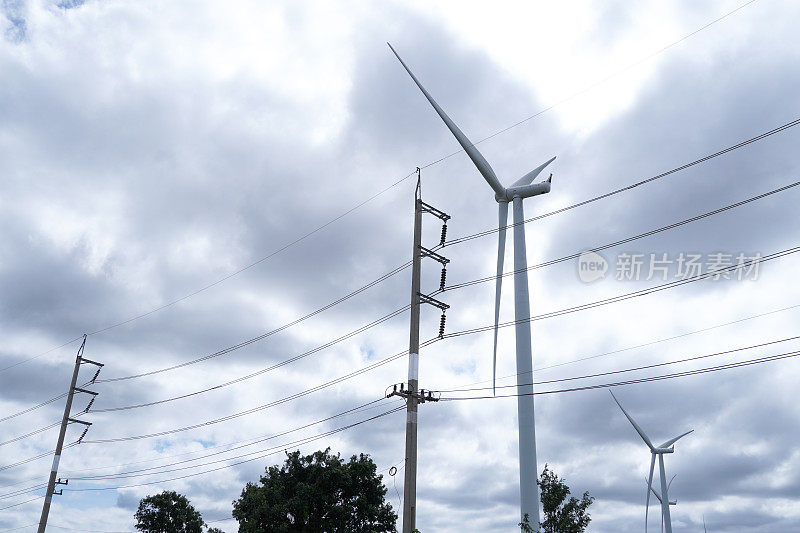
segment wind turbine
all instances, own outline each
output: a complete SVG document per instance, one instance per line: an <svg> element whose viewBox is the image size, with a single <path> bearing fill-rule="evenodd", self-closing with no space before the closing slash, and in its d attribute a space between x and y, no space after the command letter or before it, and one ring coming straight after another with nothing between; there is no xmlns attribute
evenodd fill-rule
<svg viewBox="0 0 800 533"><path fill-rule="evenodd" d="M506 233L509 201L513 204L514 240L514 284L516 331L516 352L520 479L521 519L527 514L530 521L537 528L539 523L539 495L536 483L538 475L535 439L532 354L531 350L530 313L524 220L523 199L550 192L552 175L544 182L532 183L545 167L553 161L554 157L528 173L506 188L500 182L492 168L480 152L436 102L389 43L392 51L472 161L494 192L494 197L499 206L499 230L496 289L493 365L493 391L496 377L497 339Z"/></svg>
<svg viewBox="0 0 800 533"><path fill-rule="evenodd" d="M661 494L658 498L661 504L662 512L664 519L666 533L672 533L670 511L669 507L668 488L665 471L663 454L674 453L674 445L676 441L694 431L690 430L665 442L658 446L654 446L651 441L642 429L622 406L613 393L609 391L615 401L629 421L651 451L651 459L649 475L647 482L646 514L645 533L647 530L647 523L648 519L650 495L652 488L652 481L654 468L656 457L658 457L661 489Z"/></svg>
<svg viewBox="0 0 800 533"><path fill-rule="evenodd" d="M650 490L660 503L663 503L661 496L651 485ZM661 530L663 533L664 525L664 516L662 511L661 518ZM671 507L677 505L677 500L672 500L668 502ZM667 490L669 490L670 486L676 475L673 476L667 485ZM644 480L647 482L647 479Z"/></svg>

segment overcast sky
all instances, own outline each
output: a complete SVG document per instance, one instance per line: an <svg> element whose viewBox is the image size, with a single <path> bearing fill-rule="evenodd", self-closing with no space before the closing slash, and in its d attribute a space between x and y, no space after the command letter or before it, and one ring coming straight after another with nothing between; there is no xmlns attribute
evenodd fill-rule
<svg viewBox="0 0 800 533"><path fill-rule="evenodd" d="M104 363L100 379L150 372L199 358L280 328L390 272L411 258L414 169L421 166L423 199L452 215L447 238L471 235L497 226L494 195L464 153L459 147L384 43L391 42L439 102L473 142L506 129L478 146L506 186L554 155L552 192L525 201L526 216L540 215L674 169L800 118L800 5L790 0L633 2L589 0L543 6L506 2L297 3L4 0L0 3L0 371L0 419L67 392L79 339L86 332L85 357ZM385 413L402 404L393 399L250 446L208 455L286 432L381 398L387 386L406 380L407 358L403 356L307 395L225 421L155 437L103 442L184 428L259 407L334 380L408 349L408 311L300 359L223 388L152 406L83 415L92 424L82 444L64 450L59 474L71 482L53 502L49 524L57 530L131 531L139 498L167 489L186 494L207 521L230 518L231 502L270 465L282 463L284 448L371 454L388 488L387 499L401 512L405 417L400 411L301 445L293 443ZM658 443L693 428L666 459L675 530L719 532L800 531L800 408L796 400L800 361L790 358L749 366L613 388L622 403ZM603 306L532 322L535 381L557 380L683 359L795 337L800 310L797 253L761 263L743 279L703 280ZM798 182L800 126L792 128L628 191L526 224L528 264L541 263L650 231ZM516 398L424 403L419 414L418 527L424 532L514 531L519 511ZM576 258L530 272L532 314L556 311L665 283L660 270L650 277L651 255L667 261L666 281L683 279L678 257L697 254L704 269L714 257L763 256L798 246L800 185L695 222L601 251L609 269L602 280L581 281ZM649 452L604 388L535 396L539 470L547 463L578 493L593 495L591 532L642 531ZM325 345L409 304L410 270L406 269L330 309L229 353L202 362L130 380L96 383L94 411L136 405L188 394L239 378ZM0 446L0 509L0 530L34 531L42 505L40 484L46 482L57 434L55 428ZM421 350L420 385L428 390L491 386L491 331L447 338ZM542 392L643 378L795 352L796 339L719 356L632 372L537 385ZM492 324L493 282L445 292L448 334ZM489 276L495 271L497 237L494 233L446 248L449 285ZM64 399L0 422L0 443L60 421ZM513 327L500 329L498 385L515 384ZM439 312L424 308L422 340L437 336ZM500 320L513 320L513 281L506 279ZM423 263L423 291L438 289L439 266ZM437 218L424 218L424 243L437 245L441 228ZM621 279L626 258L642 261L640 279ZM77 395L73 412L83 411L89 397ZM66 442L76 441L82 428L71 425ZM486 396L486 389L442 395ZM211 524L234 533L235 520ZM657 527L659 510L651 506L651 527ZM110 479L77 480L102 473ZM82 383L94 369L83 365Z"/></svg>

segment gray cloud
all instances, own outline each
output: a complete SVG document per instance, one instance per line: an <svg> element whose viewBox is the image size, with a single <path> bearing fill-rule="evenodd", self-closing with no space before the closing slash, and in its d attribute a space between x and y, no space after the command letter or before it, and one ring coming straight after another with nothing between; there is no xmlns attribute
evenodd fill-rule
<svg viewBox="0 0 800 533"><path fill-rule="evenodd" d="M429 13L394 4L376 12L353 9L348 24L295 6L254 13L235 5L224 13L72 2L43 7L4 2L4 36L15 44L0 51L5 83L0 86L0 224L1 333L0 366L4 367L78 336L165 305L270 254L414 170L455 150L457 145L383 44L391 41L442 105L474 142L547 106L534 87ZM529 217L655 175L794 119L796 51L791 46L790 6L756 6L649 62L653 71L621 112L578 131L561 118L561 106L479 145L506 184L555 154L553 192L525 205ZM703 514L712 531L793 531L799 518L782 511L795 503L798 488L792 360L620 389L619 398L656 440L694 428L666 461L674 486L676 527L700 528ZM412 178L287 250L179 304L88 338L86 356L106 363L101 378L150 370L202 356L281 326L395 268L410 258ZM420 415L419 522L432 531L509 530L517 523L516 401L509 399L423 405ZM797 180L794 129L618 196L527 225L529 262L551 259L705 212ZM796 263L789 257L763 266L759 282L702 283L533 324L536 365L546 365L643 343L797 303L790 276ZM539 459L566 478L576 495L588 489L595 497L593 531L640 531L648 451L604 390L536 397ZM302 361L232 387L152 408L93 415L89 439L131 436L204 422L296 393L404 349L408 340L406 315ZM409 273L405 272L312 319L222 358L141 380L97 384L99 408L151 401L212 386L313 348L407 303ZM212 446L279 433L380 397L386 386L404 379L406 361L399 360L315 394L228 422L165 438L73 447L64 455L63 472L153 460L162 465ZM698 251L767 252L795 245L794 190L604 254ZM206 519L227 516L242 487L284 456L281 452L205 476L101 493L64 493L77 505L54 508L53 524L85 528L79 511L89 509L105 528L129 528L138 499L166 487L186 493ZM785 313L538 373L537 380L576 376L706 353L792 335L797 312ZM462 153L423 170L424 199L451 213L450 236L474 233L497 225L491 193ZM69 346L0 374L0 418L64 391L76 347ZM490 334L454 338L422 350L423 387L445 388L490 378ZM398 505L388 467L403 459L403 416L400 412L301 447L304 452L328 446L345 456L367 451L382 470L393 507ZM580 284L572 262L531 272L534 314L642 288L651 282ZM489 324L494 287L486 284L441 295L449 303L448 332ZM449 281L467 280L493 273L496 235L446 248ZM638 20L627 3L604 4L586 34L608 54ZM57 420L64 404L58 402L0 425L0 441ZM50 431L5 448L0 466L53 448ZM268 442L275 447L379 413L377 407ZM50 457L0 473L3 485L41 479L49 465ZM0 524L11 528L36 520L39 503L16 507ZM502 331L499 376L514 373L511 330ZM794 349L794 343L697 363L697 367ZM152 483L197 469L74 487ZM682 12L708 20L718 16L716 8L683 5ZM425 310L423 335L434 335L439 314ZM425 242L438 242L439 223L425 219ZM436 287L439 269L425 264L425 287ZM510 279L503 300L503 318L512 317ZM519 35L519 46L540 53Z"/></svg>

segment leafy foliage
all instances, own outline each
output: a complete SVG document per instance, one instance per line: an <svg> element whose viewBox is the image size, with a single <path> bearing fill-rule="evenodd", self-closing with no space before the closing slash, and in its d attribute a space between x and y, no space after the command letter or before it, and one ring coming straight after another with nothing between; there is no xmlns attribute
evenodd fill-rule
<svg viewBox="0 0 800 533"><path fill-rule="evenodd" d="M203 521L200 513L195 510L186 497L173 491L165 491L153 496L148 496L142 499L134 516L137 522L135 528L144 533L202 533Z"/></svg>
<svg viewBox="0 0 800 533"><path fill-rule="evenodd" d="M258 484L248 482L238 499L233 502L233 516L239 521L239 533L322 533L375 533L394 532L397 516L384 498L386 491L380 475L376 475L376 466L367 454L353 455L347 463L338 454L332 455L329 448L303 457L298 450L287 454L287 459L281 467L269 466Z"/></svg>
<svg viewBox="0 0 800 533"><path fill-rule="evenodd" d="M529 519L529 514L525 513L522 521L518 525L523 533L538 533L534 530L530 524Z"/></svg>
<svg viewBox="0 0 800 533"><path fill-rule="evenodd" d="M574 497L567 498L570 494L570 488L564 483L564 479L560 478L546 466L537 482L541 491L541 498L545 519L540 525L540 533L583 533L586 529L591 520L587 510L594 500L587 491L582 496L580 500ZM532 531L532 529L525 530L523 525L523 531Z"/></svg>

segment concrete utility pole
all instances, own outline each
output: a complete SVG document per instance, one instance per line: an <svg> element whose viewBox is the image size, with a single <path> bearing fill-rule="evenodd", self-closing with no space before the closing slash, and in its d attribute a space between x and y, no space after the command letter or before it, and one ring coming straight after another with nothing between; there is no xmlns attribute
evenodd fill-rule
<svg viewBox="0 0 800 533"><path fill-rule="evenodd" d="M439 247L444 246L449 215L422 201L421 196L420 169L417 168L418 181L415 191L415 210L414 239L412 263L411 307L408 382L408 388L404 389L404 384L395 384L392 392L387 397L398 396L404 398L407 403L405 471L402 533L413 533L416 529L416 483L417 461L417 421L418 405L427 401L438 401L431 393L419 388L419 352L420 306L424 303L438 308L442 313L439 329L439 338L443 338L445 325L445 312L450 306L420 291L421 261L423 257L430 258L442 264L442 271L439 291L445 290L446 269L449 259L421 245L422 215L427 212L440 219L443 223Z"/></svg>
<svg viewBox="0 0 800 533"><path fill-rule="evenodd" d="M410 334L409 353L407 411L406 430L406 453L403 512L403 533L412 533L416 528L415 522L416 516L416 483L417 461L417 428L418 400L416 396L418 391L420 303L421 251L422 216L421 186L418 172L418 179L415 194L415 205L412 268Z"/></svg>
<svg viewBox="0 0 800 533"><path fill-rule="evenodd" d="M53 494L60 495L63 491L55 492L56 484L64 485L68 483L56 478L67 427L70 422L74 422L87 426L77 442L81 441L91 423L85 421L74 419L70 417L73 399L75 392L83 392L92 395L92 399L84 412L88 411L97 393L80 388L76 386L80 367L83 362L95 365L99 368L90 382L94 383L103 365L82 357L85 347L87 335L84 335L82 343L78 350L66 403L52 465L48 485L37 533L44 533L46 528Z"/></svg>

